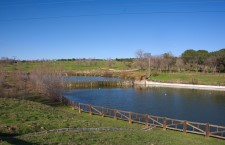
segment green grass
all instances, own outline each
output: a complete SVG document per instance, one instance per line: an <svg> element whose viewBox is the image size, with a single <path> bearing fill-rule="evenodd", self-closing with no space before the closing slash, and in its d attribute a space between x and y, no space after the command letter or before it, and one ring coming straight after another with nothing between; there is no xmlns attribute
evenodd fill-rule
<svg viewBox="0 0 225 145"><path fill-rule="evenodd" d="M113 66L109 67L106 61L100 60L96 60L94 64L88 64L88 63L84 61L80 61L76 60L77 61L60 61L38 62L21 62L10 64L5 64L3 68L4 70L12 72L19 71L23 71L28 72L38 68L53 68L57 69L62 70L65 72L68 72L68 74L73 75L79 72L84 75L88 72L92 74L104 74L104 72L107 72L107 69L112 69L125 70L130 68L126 65L132 63L130 62L126 62L116 61L114 60L112 65ZM218 73L214 74L210 73L205 73L183 72L181 73L162 73L157 76L151 76L150 80L161 82L177 83L192 84L214 85L218 85L225 86L225 74L223 73ZM129 73L126 77L129 78L134 78L140 74L138 73L147 74L149 70L140 70L138 71ZM114 77L117 77L121 75L121 73L112 73ZM153 69L152 72L154 71Z"/></svg>
<svg viewBox="0 0 225 145"><path fill-rule="evenodd" d="M157 76L151 77L151 80L159 82L165 82L176 83L193 84L213 85L225 85L225 74L221 73L222 74L212 74L194 73L169 73L165 74L160 74Z"/></svg>
<svg viewBox="0 0 225 145"><path fill-rule="evenodd" d="M97 144L95 145L104 144L123 144L130 145L147 144L151 145L152 144L180 145L191 144L195 145L200 144L218 144L224 144L224 141L220 140L211 139L207 139L203 137L200 137L196 135L187 134L183 134L178 132L167 130L169 131L164 131L161 129L156 128L156 129L146 132L141 130L125 131L106 131L86 132L70 131L62 133L53 133L41 135L24 135L19 137L21 140L25 138L26 138L26 141L39 144L45 143L48 144L59 144L57 143L66 144Z"/></svg>
<svg viewBox="0 0 225 145"><path fill-rule="evenodd" d="M79 114L77 110L73 110L66 106L50 106L35 102L25 100L9 99L0 99L0 144L9 144L7 143L16 144L224 144L225 142L224 140L217 139L213 138L206 138L203 136L191 134L185 134L181 132L171 131L170 130L164 131L160 128L156 128L152 130L147 132L142 130L143 126L136 124L130 124L127 122L99 116L91 115L87 113L83 113ZM66 128L70 127L74 128L86 128L109 127L116 127L132 129L133 130L113 131L92 131L88 132L82 131L75 131L59 132L49 133L41 135L26 134L38 131L44 131L53 129Z"/></svg>
<svg viewBox="0 0 225 145"><path fill-rule="evenodd" d="M58 61L40 62L19 62L10 64L6 64L4 67L5 70L10 71L21 70L26 71L30 71L39 66L45 64L52 64L50 65L54 68L58 68L62 69L66 71L72 71L93 70L97 70L103 68L109 68L109 67L106 61L100 60L96 60L96 62L92 64L90 64L84 61ZM123 62L117 61L114 60L112 65L110 68L116 69L128 69L128 67Z"/></svg>
<svg viewBox="0 0 225 145"><path fill-rule="evenodd" d="M75 71L80 70L78 71L83 70L97 70L103 68L109 68L109 67L107 63L106 62L106 61L101 60L97 60L95 64L89 64L84 62L72 61L57 61L53 62L53 64L55 67L60 66L65 70L69 71L74 70L72 71L77 70ZM113 61L113 63L111 67L110 68L117 69L128 69L126 65L122 62L117 61Z"/></svg>
<svg viewBox="0 0 225 145"><path fill-rule="evenodd" d="M64 70L71 71L75 71L80 70L78 71L87 70L94 70L99 69L107 66L105 64L103 61L97 61L96 64L90 65L92 64L87 64L83 62L78 63L77 61L57 61L55 62L54 63L54 64L56 68L59 64Z"/></svg>
<svg viewBox="0 0 225 145"><path fill-rule="evenodd" d="M115 121L108 118L107 117L105 122L102 121L98 122L103 118L98 118L97 116L91 117L90 121L90 116L82 114L78 114L78 111L73 111L68 107L62 106L54 107L46 105L40 103L36 103L31 101L11 99L0 99L1 103L0 104L1 109L0 113L1 121L0 131L3 133L14 133L19 134L30 133L35 131L52 130L50 129L69 127L98 127L105 126L103 127L115 126ZM127 126L126 122L118 121L123 125ZM8 129L4 126L9 126L14 129ZM77 116L81 117L77 120Z"/></svg>

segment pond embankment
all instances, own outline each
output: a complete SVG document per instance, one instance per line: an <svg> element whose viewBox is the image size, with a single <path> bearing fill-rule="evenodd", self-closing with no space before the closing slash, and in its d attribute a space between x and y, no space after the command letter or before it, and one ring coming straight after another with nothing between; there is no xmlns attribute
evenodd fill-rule
<svg viewBox="0 0 225 145"><path fill-rule="evenodd" d="M186 84L170 83L166 83L147 81L148 80L134 81L129 80L127 81L99 81L81 82L67 82L66 85L66 89L86 88L95 88L112 87L131 87L136 86L153 87L162 87L177 88L194 89L207 90L224 91L225 91L225 86L221 86L205 85Z"/></svg>
<svg viewBox="0 0 225 145"><path fill-rule="evenodd" d="M171 83L167 83L155 82L144 80L140 81L134 81L134 85L143 85L147 87L163 87L178 88L194 89L208 90L223 91L225 91L225 86L221 86L205 85L201 85L189 84L185 84Z"/></svg>
<svg viewBox="0 0 225 145"><path fill-rule="evenodd" d="M66 85L66 89L84 88L96 88L111 87L130 87L134 86L134 82L132 81L90 81L88 82L67 82Z"/></svg>

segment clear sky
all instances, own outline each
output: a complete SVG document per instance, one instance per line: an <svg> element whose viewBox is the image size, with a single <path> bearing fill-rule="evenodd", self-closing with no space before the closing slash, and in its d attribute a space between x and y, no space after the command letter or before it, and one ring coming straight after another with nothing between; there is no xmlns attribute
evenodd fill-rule
<svg viewBox="0 0 225 145"><path fill-rule="evenodd" d="M135 51L141 49L154 55L159 55L163 53L170 52L176 56L178 56L187 49L196 49L194 50L204 49L210 51L214 51L225 48L225 0L0 0L0 57L7 57L19 59L49 59L72 58L124 58L135 57Z"/></svg>

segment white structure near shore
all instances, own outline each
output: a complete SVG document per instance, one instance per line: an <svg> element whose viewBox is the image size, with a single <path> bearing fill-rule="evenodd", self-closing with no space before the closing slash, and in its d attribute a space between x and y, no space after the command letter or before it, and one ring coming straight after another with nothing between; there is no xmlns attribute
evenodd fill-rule
<svg viewBox="0 0 225 145"><path fill-rule="evenodd" d="M220 86L204 85L200 85L186 84L170 83L153 82L152 81L143 80L141 81L135 81L134 84L137 85L145 85L147 87L163 87L178 88L194 89L209 90L224 91L225 91L225 86Z"/></svg>

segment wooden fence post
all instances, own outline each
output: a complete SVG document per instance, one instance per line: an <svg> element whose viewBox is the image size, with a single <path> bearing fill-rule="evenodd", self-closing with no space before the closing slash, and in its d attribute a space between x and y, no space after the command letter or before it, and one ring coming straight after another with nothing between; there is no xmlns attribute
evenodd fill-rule
<svg viewBox="0 0 225 145"><path fill-rule="evenodd" d="M149 124L148 120L149 116L146 114L145 118L146 120L146 126L150 125Z"/></svg>
<svg viewBox="0 0 225 145"><path fill-rule="evenodd" d="M210 136L210 124L208 122L205 126L205 137L209 138L208 137Z"/></svg>
<svg viewBox="0 0 225 145"><path fill-rule="evenodd" d="M74 105L74 109L78 108L77 107L77 102L73 102L75 103L72 105Z"/></svg>
<svg viewBox="0 0 225 145"><path fill-rule="evenodd" d="M74 110L74 101L72 101L70 102L71 106L71 109Z"/></svg>
<svg viewBox="0 0 225 145"><path fill-rule="evenodd" d="M90 110L89 114L92 115L92 107L93 106L89 105L89 110Z"/></svg>
<svg viewBox="0 0 225 145"><path fill-rule="evenodd" d="M69 106L73 105L72 104L72 101L69 101Z"/></svg>
<svg viewBox="0 0 225 145"><path fill-rule="evenodd" d="M187 127L187 122L185 120L183 123L183 132L186 133Z"/></svg>
<svg viewBox="0 0 225 145"><path fill-rule="evenodd" d="M79 102L78 106L78 110L80 114L81 112L81 107Z"/></svg>
<svg viewBox="0 0 225 145"><path fill-rule="evenodd" d="M132 123L132 112L129 112L129 123Z"/></svg>
<svg viewBox="0 0 225 145"><path fill-rule="evenodd" d="M104 107L102 107L102 113L101 114L103 118L104 116Z"/></svg>
<svg viewBox="0 0 225 145"><path fill-rule="evenodd" d="M163 130L166 130L166 117L163 117Z"/></svg>
<svg viewBox="0 0 225 145"><path fill-rule="evenodd" d="M118 120L117 119L117 110L114 110L114 119Z"/></svg>

